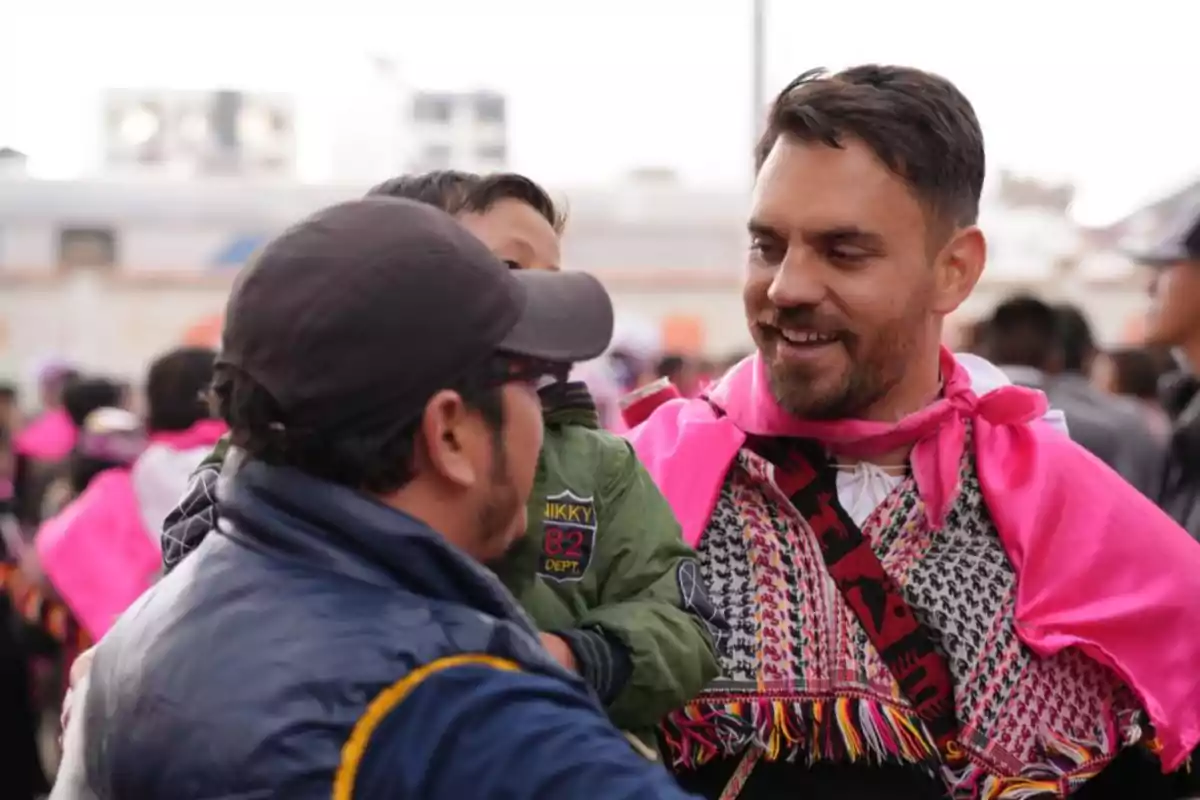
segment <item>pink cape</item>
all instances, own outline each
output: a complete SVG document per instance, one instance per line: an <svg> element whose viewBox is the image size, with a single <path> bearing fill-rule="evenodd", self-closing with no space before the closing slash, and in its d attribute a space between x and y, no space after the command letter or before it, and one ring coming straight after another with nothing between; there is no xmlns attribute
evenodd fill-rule
<svg viewBox="0 0 1200 800"><path fill-rule="evenodd" d="M57 515L43 523L36 536L35 545L41 566L49 580L81 625L93 640L98 640L124 611L150 586L161 565L161 553L143 523L129 469L119 468L105 471L95 477L82 494Z"/></svg>
<svg viewBox="0 0 1200 800"><path fill-rule="evenodd" d="M17 436L14 443L14 449L18 454L41 461L54 462L59 461L67 457L75 445L78 432L66 411L60 408L45 412L26 426Z"/></svg>
<svg viewBox="0 0 1200 800"><path fill-rule="evenodd" d="M709 400L668 399L627 436L680 520L686 541L695 547L704 532L727 472L748 435L813 438L844 453L870 456L912 444L911 467L931 520L942 520L956 494L967 419L973 422L976 466L984 498L1018 579L1015 626L1021 640L1042 657L1073 646L1114 670L1138 695L1155 728L1165 772L1180 768L1200 740L1200 545L1158 508L1105 465L1057 431L1036 420L1046 408L1042 394L1010 385L976 397L965 371L945 349L940 356L945 385L942 399L895 424L862 421L808 422L789 416L772 398L760 358L751 355L710 390Z"/></svg>

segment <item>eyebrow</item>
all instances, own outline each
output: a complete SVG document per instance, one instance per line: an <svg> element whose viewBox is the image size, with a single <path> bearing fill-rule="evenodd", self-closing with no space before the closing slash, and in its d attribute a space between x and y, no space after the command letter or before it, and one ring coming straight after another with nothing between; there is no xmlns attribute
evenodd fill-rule
<svg viewBox="0 0 1200 800"><path fill-rule="evenodd" d="M827 245L852 244L873 249L884 249L884 240L881 235L852 225L843 225L820 230L804 232L803 238L808 241L817 241ZM781 230L772 225L759 220L751 220L747 226L749 235L785 241L788 237Z"/></svg>

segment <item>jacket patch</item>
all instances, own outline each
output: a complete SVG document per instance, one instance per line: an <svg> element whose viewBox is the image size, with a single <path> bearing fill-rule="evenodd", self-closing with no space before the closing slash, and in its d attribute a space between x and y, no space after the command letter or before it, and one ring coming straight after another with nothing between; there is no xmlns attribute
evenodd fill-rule
<svg viewBox="0 0 1200 800"><path fill-rule="evenodd" d="M547 498L543 517L543 540L538 565L538 575L557 582L573 582L582 580L592 557L597 529L597 519L593 497L581 498L568 490Z"/></svg>

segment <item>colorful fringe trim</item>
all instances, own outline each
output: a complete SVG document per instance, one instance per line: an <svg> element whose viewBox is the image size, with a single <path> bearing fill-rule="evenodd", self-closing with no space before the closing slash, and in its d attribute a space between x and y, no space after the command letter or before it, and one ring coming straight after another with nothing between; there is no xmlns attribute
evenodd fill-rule
<svg viewBox="0 0 1200 800"><path fill-rule="evenodd" d="M721 756L737 756L750 747L760 747L766 760L806 758L811 763L819 760L879 763L898 761L935 766L940 762L937 751L921 722L897 707L874 700L849 698L823 700L758 698L719 700L705 698L670 714L662 725L662 734L675 767L692 769Z"/></svg>
<svg viewBox="0 0 1200 800"><path fill-rule="evenodd" d="M954 797L972 798L976 800L1029 800L1033 798L1064 798L1075 791L1105 768L1115 756L1114 748L1107 742L1080 743L1071 741L1047 732L1039 762L1028 766L1019 776L998 776L976 761L959 770L943 767L942 773Z"/></svg>
<svg viewBox="0 0 1200 800"><path fill-rule="evenodd" d="M1045 731L1044 742L1036 761L1016 776L998 776L982 756L961 745L955 749L953 765L940 757L921 722L899 707L872 699L842 698L824 700L753 698L742 700L709 697L670 714L660 728L674 768L693 769L720 757L740 757L751 749L760 749L765 760L863 762L867 764L908 763L923 765L943 778L953 797L975 800L1024 800L1066 797L1102 771L1122 747L1154 744L1138 715L1124 713L1111 727L1105 741L1075 742Z"/></svg>

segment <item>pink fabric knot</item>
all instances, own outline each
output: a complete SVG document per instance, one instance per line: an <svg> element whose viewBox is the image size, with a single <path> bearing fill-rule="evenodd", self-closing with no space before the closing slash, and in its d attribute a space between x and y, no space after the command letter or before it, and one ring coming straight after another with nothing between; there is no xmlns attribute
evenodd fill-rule
<svg viewBox="0 0 1200 800"><path fill-rule="evenodd" d="M1009 385L991 391L976 400L973 416L977 416L993 425L1016 425L1032 422L1044 416L1048 409L1048 401L1043 393L1032 389L1013 385Z"/></svg>

